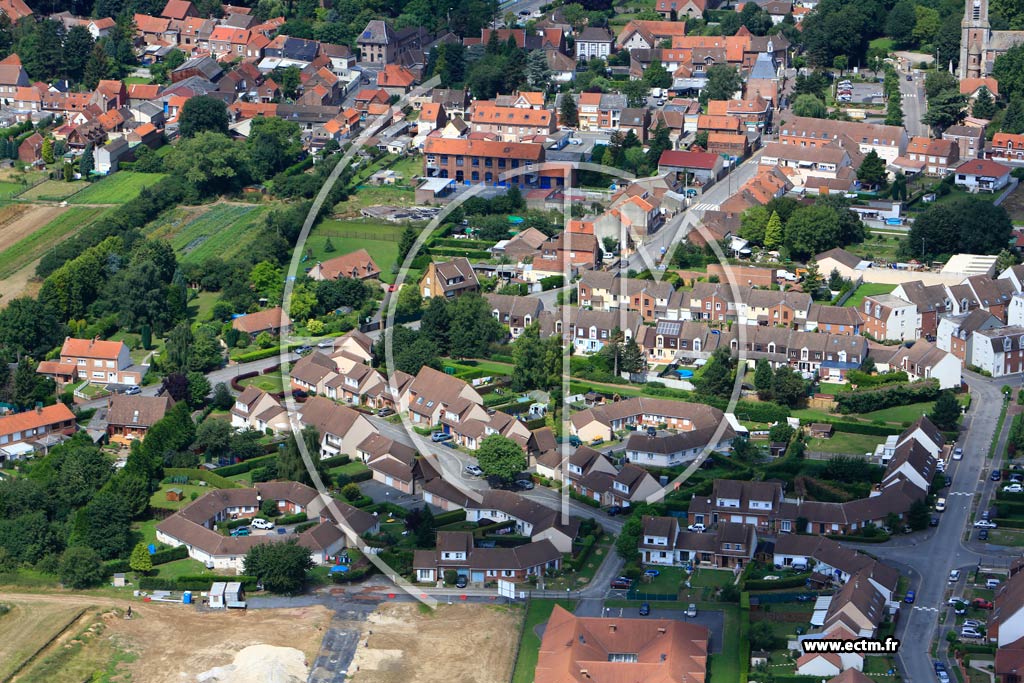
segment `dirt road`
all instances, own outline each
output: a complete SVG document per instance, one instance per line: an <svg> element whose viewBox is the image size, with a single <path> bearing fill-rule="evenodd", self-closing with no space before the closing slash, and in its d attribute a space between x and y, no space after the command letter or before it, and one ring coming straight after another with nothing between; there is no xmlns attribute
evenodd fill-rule
<svg viewBox="0 0 1024 683"><path fill-rule="evenodd" d="M67 207L24 204L9 204L0 210L0 251L5 250L47 224L66 211Z"/></svg>

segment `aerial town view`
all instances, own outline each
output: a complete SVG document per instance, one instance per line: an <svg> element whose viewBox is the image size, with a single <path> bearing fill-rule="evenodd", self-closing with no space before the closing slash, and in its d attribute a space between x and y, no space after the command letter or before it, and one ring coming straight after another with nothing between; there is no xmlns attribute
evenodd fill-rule
<svg viewBox="0 0 1024 683"><path fill-rule="evenodd" d="M1024 683L1024 0L232 0L0 0L0 683Z"/></svg>

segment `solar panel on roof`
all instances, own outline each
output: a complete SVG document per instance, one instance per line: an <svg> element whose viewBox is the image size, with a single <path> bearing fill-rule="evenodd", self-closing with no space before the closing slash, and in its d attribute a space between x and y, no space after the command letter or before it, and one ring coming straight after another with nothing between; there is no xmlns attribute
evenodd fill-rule
<svg viewBox="0 0 1024 683"><path fill-rule="evenodd" d="M372 37L372 32L368 31L364 31L362 35L363 39L368 39Z"/></svg>

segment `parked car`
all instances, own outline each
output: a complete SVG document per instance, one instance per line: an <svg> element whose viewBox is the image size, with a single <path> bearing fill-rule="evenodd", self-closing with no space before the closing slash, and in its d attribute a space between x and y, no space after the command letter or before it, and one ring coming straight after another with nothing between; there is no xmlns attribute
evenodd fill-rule
<svg viewBox="0 0 1024 683"><path fill-rule="evenodd" d="M965 627L976 628L976 629L984 626L983 622L973 619L966 619L962 622L961 626Z"/></svg>
<svg viewBox="0 0 1024 683"><path fill-rule="evenodd" d="M441 442L441 445L451 449L456 449L458 448L458 444L457 444L453 441L449 440L448 440Z"/></svg>
<svg viewBox="0 0 1024 683"><path fill-rule="evenodd" d="M1024 483L1024 475L1017 473L1011 473L1008 480L1012 483Z"/></svg>
<svg viewBox="0 0 1024 683"><path fill-rule="evenodd" d="M697 609L695 603L690 603L685 613L688 618L693 618L697 616Z"/></svg>
<svg viewBox="0 0 1024 683"><path fill-rule="evenodd" d="M651 426L646 429L646 433L648 437L653 437L657 436L657 430L655 427Z"/></svg>
<svg viewBox="0 0 1024 683"><path fill-rule="evenodd" d="M998 588L1001 582L997 579L990 578L986 582L986 588L990 589L994 589Z"/></svg>
<svg viewBox="0 0 1024 683"><path fill-rule="evenodd" d="M959 581L961 574L960 570L955 569L950 571L948 579L949 582L952 583Z"/></svg>
<svg viewBox="0 0 1024 683"><path fill-rule="evenodd" d="M960 638L973 638L978 639L982 638L981 632L973 628L967 627L963 627L960 632Z"/></svg>
<svg viewBox="0 0 1024 683"><path fill-rule="evenodd" d="M274 522L260 518L255 518L251 520L250 525L254 528L264 530L269 530L274 528L275 526Z"/></svg>
<svg viewBox="0 0 1024 683"><path fill-rule="evenodd" d="M382 418L390 416L395 414L394 410L390 408L382 408L377 411L377 416Z"/></svg>
<svg viewBox="0 0 1024 683"><path fill-rule="evenodd" d="M452 439L452 435L444 432L438 431L432 432L431 438L433 442L437 443L445 441Z"/></svg>
<svg viewBox="0 0 1024 683"><path fill-rule="evenodd" d="M944 481L944 487L948 487L951 486L952 482L952 478L949 476L945 476Z"/></svg>
<svg viewBox="0 0 1024 683"><path fill-rule="evenodd" d="M963 457L963 449L960 447L956 447L953 452L953 460L961 460Z"/></svg>
<svg viewBox="0 0 1024 683"><path fill-rule="evenodd" d="M929 521L929 526L935 527L939 525L940 518L936 515L932 515Z"/></svg>
<svg viewBox="0 0 1024 683"><path fill-rule="evenodd" d="M515 482L516 487L522 490L532 490L536 487L533 481L528 479L520 479Z"/></svg>
<svg viewBox="0 0 1024 683"><path fill-rule="evenodd" d="M312 347L307 345L301 346L295 349L295 353L299 355L303 355L307 354L312 351Z"/></svg>
<svg viewBox="0 0 1024 683"><path fill-rule="evenodd" d="M1020 493L1024 492L1024 487L1019 483L1013 483L1003 487L1003 492L1012 493Z"/></svg>
<svg viewBox="0 0 1024 683"><path fill-rule="evenodd" d="M650 605L647 601L641 604L639 611L639 616L648 616L650 613Z"/></svg>
<svg viewBox="0 0 1024 683"><path fill-rule="evenodd" d="M304 399L308 397L308 393L303 390L297 389L292 391L293 397L297 399Z"/></svg>
<svg viewBox="0 0 1024 683"><path fill-rule="evenodd" d="M904 602L908 604L912 604L915 602L916 594L914 590L908 590L905 596Z"/></svg>
<svg viewBox="0 0 1024 683"><path fill-rule="evenodd" d="M947 604L950 606L955 606L958 604L964 604L964 598L956 596L953 596L948 599Z"/></svg>
<svg viewBox="0 0 1024 683"><path fill-rule="evenodd" d="M934 507L935 511L942 513L946 508L946 500L943 496L937 499Z"/></svg>
<svg viewBox="0 0 1024 683"><path fill-rule="evenodd" d="M285 527L277 527L275 532L279 535L284 535L288 533L288 529Z"/></svg>
<svg viewBox="0 0 1024 683"><path fill-rule="evenodd" d="M468 581L466 575L459 575L456 580L455 585L458 588L464 588L468 585Z"/></svg>
<svg viewBox="0 0 1024 683"><path fill-rule="evenodd" d="M622 512L622 507L615 505L611 505L607 510L607 514L610 516L616 516Z"/></svg>
<svg viewBox="0 0 1024 683"><path fill-rule="evenodd" d="M993 602L980 598L975 598L971 603L971 607L976 609L980 609L993 610Z"/></svg>
<svg viewBox="0 0 1024 683"><path fill-rule="evenodd" d="M990 477L990 481L1000 481L1001 479L1001 471L999 470L995 470L991 473Z"/></svg>
<svg viewBox="0 0 1024 683"><path fill-rule="evenodd" d="M989 536L987 528L979 530L977 538L982 541L987 541Z"/></svg>
<svg viewBox="0 0 1024 683"><path fill-rule="evenodd" d="M612 580L611 585L611 589L622 589L627 590L632 587L632 580L625 576L621 576L617 578Z"/></svg>
<svg viewBox="0 0 1024 683"><path fill-rule="evenodd" d="M599 437L594 439L591 443L592 446L596 446L600 445L604 443L604 441L603 437Z"/></svg>
<svg viewBox="0 0 1024 683"><path fill-rule="evenodd" d="M687 530L692 532L699 533L705 533L706 529L705 525L701 523L695 523L687 527Z"/></svg>
<svg viewBox="0 0 1024 683"><path fill-rule="evenodd" d="M230 535L235 537L246 536L251 535L251 529L247 526L242 526L231 530Z"/></svg>
<svg viewBox="0 0 1024 683"><path fill-rule="evenodd" d="M125 395L136 395L141 394L142 390L140 386L129 386L124 392Z"/></svg>
<svg viewBox="0 0 1024 683"><path fill-rule="evenodd" d="M483 476L483 470L479 466L470 464L465 467L465 472L473 476Z"/></svg>
<svg viewBox="0 0 1024 683"><path fill-rule="evenodd" d="M987 529L996 529L998 525L994 522L989 520L979 520L974 523L974 528Z"/></svg>
<svg viewBox="0 0 1024 683"><path fill-rule="evenodd" d="M909 73L906 77L906 81L910 82L913 81L913 76L910 74Z"/></svg>
<svg viewBox="0 0 1024 683"><path fill-rule="evenodd" d="M570 436L569 441L570 445L577 448L581 446L582 444L581 440L576 436Z"/></svg>

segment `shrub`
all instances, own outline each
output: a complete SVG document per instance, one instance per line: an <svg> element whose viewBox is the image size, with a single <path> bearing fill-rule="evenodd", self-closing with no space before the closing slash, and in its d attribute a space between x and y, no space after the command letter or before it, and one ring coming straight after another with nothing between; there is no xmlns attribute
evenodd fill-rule
<svg viewBox="0 0 1024 683"><path fill-rule="evenodd" d="M888 385L882 388L863 391L856 391L841 393L836 396L836 402L840 413L865 413L896 406L922 402L936 400L939 394L939 380L929 379L907 384Z"/></svg>
<svg viewBox="0 0 1024 683"><path fill-rule="evenodd" d="M294 514L281 516L277 519L276 523L280 525L286 525L306 522L308 518L307 513L303 512Z"/></svg>

